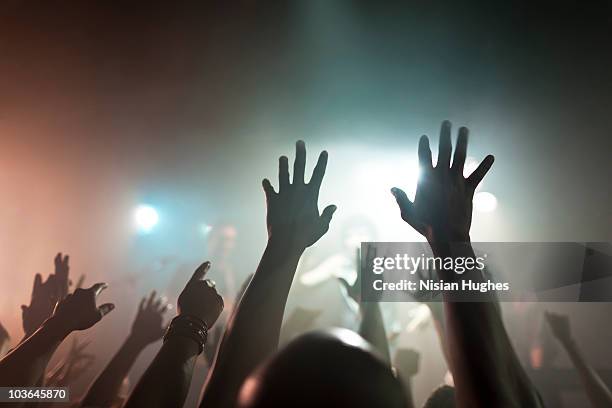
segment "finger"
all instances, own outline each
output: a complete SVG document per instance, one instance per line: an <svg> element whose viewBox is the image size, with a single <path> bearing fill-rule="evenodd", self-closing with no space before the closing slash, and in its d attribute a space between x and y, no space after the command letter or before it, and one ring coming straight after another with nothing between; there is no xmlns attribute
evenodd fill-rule
<svg viewBox="0 0 612 408"><path fill-rule="evenodd" d="M328 228L334 213L337 209L337 206L333 205L328 205L323 211L320 217L321 221L322 221L325 228Z"/></svg>
<svg viewBox="0 0 612 408"><path fill-rule="evenodd" d="M485 176L490 169L494 161L494 155L488 155L480 164L477 168L467 179L467 181L471 186L474 190L478 186Z"/></svg>
<svg viewBox="0 0 612 408"><path fill-rule="evenodd" d="M265 178L262 182L262 185L265 193L266 199L269 202L271 199L276 193L269 180Z"/></svg>
<svg viewBox="0 0 612 408"><path fill-rule="evenodd" d="M409 199L404 191L396 187L391 189L391 192L395 198L398 205L400 209L402 218L406 221L410 223L413 217L413 203Z"/></svg>
<svg viewBox="0 0 612 408"><path fill-rule="evenodd" d="M37 273L35 276L32 293L33 296L41 287L42 285L42 277L40 273Z"/></svg>
<svg viewBox="0 0 612 408"><path fill-rule="evenodd" d="M61 267L62 257L62 253L60 252L58 252L55 257L54 260L55 269L56 271Z"/></svg>
<svg viewBox="0 0 612 408"><path fill-rule="evenodd" d="M66 278L67 279L69 272L69 255L65 255L62 262L62 273Z"/></svg>
<svg viewBox="0 0 612 408"><path fill-rule="evenodd" d="M289 179L288 162L288 158L285 156L281 156L279 159L279 192L284 190L288 187L290 183Z"/></svg>
<svg viewBox="0 0 612 408"><path fill-rule="evenodd" d="M160 310L160 314L161 313L163 314L172 309L172 305L168 304L164 304Z"/></svg>
<svg viewBox="0 0 612 408"><path fill-rule="evenodd" d="M161 298L160 296L154 304L155 309L159 312L161 309L162 305L166 303L166 298L162 296Z"/></svg>
<svg viewBox="0 0 612 408"><path fill-rule="evenodd" d="M111 303L107 303L98 307L98 311L100 312L101 317L103 317L107 314L114 310L115 306L115 305Z"/></svg>
<svg viewBox="0 0 612 408"><path fill-rule="evenodd" d="M300 139L296 144L296 154L294 163L293 176L293 184L303 184L304 182L305 165L306 159L306 154L305 143Z"/></svg>
<svg viewBox="0 0 612 408"><path fill-rule="evenodd" d="M146 299L146 297L143 297L140 302L138 308L138 312L142 312L140 311L144 310L144 306Z"/></svg>
<svg viewBox="0 0 612 408"><path fill-rule="evenodd" d="M156 296L156 292L154 289L150 294L148 300L146 304L146 309L148 309L152 306Z"/></svg>
<svg viewBox="0 0 612 408"><path fill-rule="evenodd" d="M85 275L83 273L79 278L76 284L75 289L82 288L85 279Z"/></svg>
<svg viewBox="0 0 612 408"><path fill-rule="evenodd" d="M319 189L325 174L328 159L328 155L327 151L323 151L319 156L317 163L315 167L309 184L316 188L318 190Z"/></svg>
<svg viewBox="0 0 612 408"><path fill-rule="evenodd" d="M451 142L451 123L446 120L442 122L440 133L439 144L439 150L436 168L449 168L452 147Z"/></svg>
<svg viewBox="0 0 612 408"><path fill-rule="evenodd" d="M96 297L105 289L109 286L105 283L97 283L88 289L86 290L93 292Z"/></svg>
<svg viewBox="0 0 612 408"><path fill-rule="evenodd" d="M460 174L462 175L466 157L469 130L465 127L460 127L458 134L457 141L453 158L452 168Z"/></svg>
<svg viewBox="0 0 612 408"><path fill-rule="evenodd" d="M428 170L432 168L432 156L427 135L422 135L419 141L418 151L419 167Z"/></svg>
<svg viewBox="0 0 612 408"><path fill-rule="evenodd" d="M206 261L197 268L191 278L189 282L189 283L199 281L204 277L209 270L212 264L208 261Z"/></svg>

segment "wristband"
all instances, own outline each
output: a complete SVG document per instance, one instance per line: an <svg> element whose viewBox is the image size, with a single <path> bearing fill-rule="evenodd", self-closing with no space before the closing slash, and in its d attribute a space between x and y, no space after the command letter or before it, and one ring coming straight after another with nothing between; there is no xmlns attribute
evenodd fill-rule
<svg viewBox="0 0 612 408"><path fill-rule="evenodd" d="M170 324L163 338L164 342L169 338L175 336L187 337L195 341L198 345L198 354L202 353L205 342L206 343L208 332L208 328L205 322L198 318L192 316L180 315L174 318Z"/></svg>

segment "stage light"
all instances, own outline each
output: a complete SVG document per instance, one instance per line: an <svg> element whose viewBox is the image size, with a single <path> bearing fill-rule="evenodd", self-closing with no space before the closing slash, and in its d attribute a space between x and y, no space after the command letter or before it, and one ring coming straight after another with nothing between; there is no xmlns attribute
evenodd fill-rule
<svg viewBox="0 0 612 408"><path fill-rule="evenodd" d="M211 231L213 228L213 226L205 223L201 225L201 231L203 235L208 235Z"/></svg>
<svg viewBox="0 0 612 408"><path fill-rule="evenodd" d="M473 202L475 210L481 212L491 212L495 210L497 206L497 199L492 193L486 192L479 192L474 195Z"/></svg>
<svg viewBox="0 0 612 408"><path fill-rule="evenodd" d="M151 231L159 221L159 216L156 210L152 207L148 205L139 205L136 209L134 213L135 221L136 225L141 232L147 233Z"/></svg>

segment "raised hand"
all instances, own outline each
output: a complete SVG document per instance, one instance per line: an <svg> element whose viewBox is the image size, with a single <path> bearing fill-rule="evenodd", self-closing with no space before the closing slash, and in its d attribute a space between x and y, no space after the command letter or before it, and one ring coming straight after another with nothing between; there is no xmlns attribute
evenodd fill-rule
<svg viewBox="0 0 612 408"><path fill-rule="evenodd" d="M77 289L73 294L69 294L66 298L59 302L56 307L51 318L54 325L59 327L67 334L73 331L88 329L98 322L107 314L114 309L114 304L108 303L102 305L98 307L96 304L96 297L108 286L104 283L98 283L87 289Z"/></svg>
<svg viewBox="0 0 612 408"><path fill-rule="evenodd" d="M166 325L164 325L164 314L170 307L163 298L156 298L156 292L152 291L149 297L145 297L141 300L136 317L133 323L130 338L132 340L142 347L154 342L162 338L166 329Z"/></svg>
<svg viewBox="0 0 612 408"><path fill-rule="evenodd" d="M468 129L462 126L459 130L455 150L451 166L451 125L450 121L444 121L441 127L437 165L433 168L431 152L427 136L422 136L419 142L418 154L421 176L418 183L414 202L410 201L404 191L396 187L391 190L396 199L401 211L402 218L426 238L430 243L454 241L469 241L469 233L472 216L472 199L476 188L494 163L494 157L489 154L469 177L464 178L463 172L466 156L468 140Z"/></svg>
<svg viewBox="0 0 612 408"><path fill-rule="evenodd" d="M61 252L56 255L54 259L55 269L54 275L55 277L57 288L57 293L60 300L66 297L68 293L69 287L69 256L67 255L63 256Z"/></svg>
<svg viewBox="0 0 612 408"><path fill-rule="evenodd" d="M41 274L36 274L29 306L22 305L22 321L25 337L31 335L52 314L57 302L65 298L68 292L69 282L68 273L69 275L69 257L58 253L54 259L55 271L43 283Z"/></svg>
<svg viewBox="0 0 612 408"><path fill-rule="evenodd" d="M338 280L343 287L346 295L347 296L359 305L362 301L361 294L361 284L362 280L361 271L361 248L356 248L356 278L353 284L350 284L346 279L342 278L338 278ZM372 265L373 260L376 256L376 249L373 245L368 245L366 251L365 258L366 256L365 263L367 265Z"/></svg>
<svg viewBox="0 0 612 408"><path fill-rule="evenodd" d="M59 298L58 291L54 275L50 275L44 283L40 274L36 274L35 276L31 299L29 306L21 305L22 313L22 322L25 338L32 334L47 318L51 316Z"/></svg>
<svg viewBox="0 0 612 408"><path fill-rule="evenodd" d="M207 261L197 268L193 275L179 296L177 303L179 315L187 315L199 318L204 321L209 329L213 326L223 309L224 305L222 297L218 294L212 281L208 280L202 280L210 268L211 264Z"/></svg>
<svg viewBox="0 0 612 408"><path fill-rule="evenodd" d="M572 337L570 326L569 319L566 315L556 314L551 312L545 311L545 317L551 329L554 336L562 343L566 343L571 341Z"/></svg>
<svg viewBox="0 0 612 408"><path fill-rule="evenodd" d="M336 209L334 205L327 206L319 215L318 204L319 189L324 176L328 157L327 152L323 151L320 155L309 183L305 183L304 179L306 158L306 149L303 141L297 141L296 146L296 155L293 170L293 183L289 180L288 159L285 155L279 158L279 192L275 191L268 179L264 179L262 184L265 192L267 203L267 224L269 239L279 242L283 242L293 249L302 250L310 246L320 239L328 230L332 216Z"/></svg>

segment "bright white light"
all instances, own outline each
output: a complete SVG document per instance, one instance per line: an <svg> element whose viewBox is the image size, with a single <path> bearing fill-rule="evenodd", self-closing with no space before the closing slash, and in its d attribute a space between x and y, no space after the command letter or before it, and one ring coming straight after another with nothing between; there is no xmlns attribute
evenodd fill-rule
<svg viewBox="0 0 612 408"><path fill-rule="evenodd" d="M153 228L158 222L159 218L157 211L152 207L148 205L141 205L136 208L134 215L136 224L139 229L143 232L150 232Z"/></svg>
<svg viewBox="0 0 612 408"><path fill-rule="evenodd" d="M208 235L211 231L213 228L213 226L205 223L206 224L202 224L201 229L201 230L204 235Z"/></svg>
<svg viewBox="0 0 612 408"><path fill-rule="evenodd" d="M474 195L473 203L475 211L484 212L491 212L495 210L497 206L497 199L492 193L486 192L479 192Z"/></svg>

